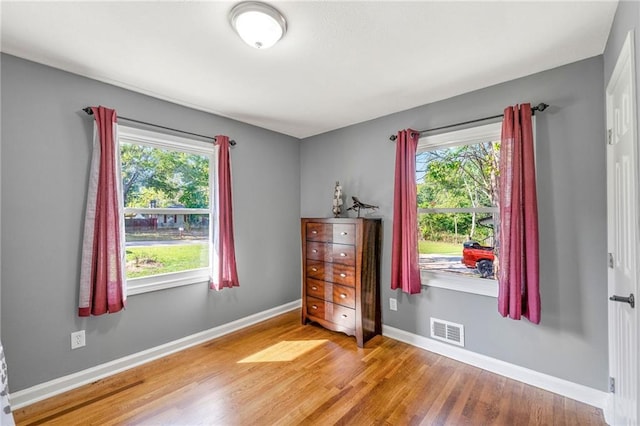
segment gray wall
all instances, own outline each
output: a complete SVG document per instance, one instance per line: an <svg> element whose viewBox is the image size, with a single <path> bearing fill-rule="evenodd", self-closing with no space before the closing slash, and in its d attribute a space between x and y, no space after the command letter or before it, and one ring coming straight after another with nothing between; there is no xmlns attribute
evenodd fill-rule
<svg viewBox="0 0 640 426"><path fill-rule="evenodd" d="M2 337L14 392L46 381L134 353L298 299L300 295L299 225L300 187L299 140L294 138L173 104L3 54L1 63L2 107L1 211L2 247ZM104 316L82 319L77 316L79 265L93 120L80 110L87 105L103 105L116 108L120 115L208 135L227 134L239 143L232 151L234 194L235 232L240 288L210 291L205 283L128 297L127 311ZM87 347L70 351L70 332L86 328Z"/></svg>
<svg viewBox="0 0 640 426"><path fill-rule="evenodd" d="M383 324L428 337L430 316L465 324L466 349L600 390L606 390L607 373L606 193L603 58L599 56L562 67L303 140L301 148L301 215L306 216L329 216L334 182L340 179L348 201L352 195L381 207L374 215L384 218L384 240L382 266L383 288L382 294ZM395 145L387 138L403 128L425 129L497 114L509 105L525 102L536 104L544 101L552 106L536 118L542 312L542 322L538 327L525 320L517 321L503 318L497 313L497 299L443 289L423 287L421 295L411 296L389 289ZM398 298L398 312L387 309L390 296Z"/></svg>

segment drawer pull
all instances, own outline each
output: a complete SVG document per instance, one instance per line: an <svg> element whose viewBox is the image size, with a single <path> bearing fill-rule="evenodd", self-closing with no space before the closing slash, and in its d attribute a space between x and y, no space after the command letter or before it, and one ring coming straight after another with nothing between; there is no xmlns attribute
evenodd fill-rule
<svg viewBox="0 0 640 426"><path fill-rule="evenodd" d="M343 317L341 318L348 318L348 316L349 315L345 314L340 315Z"/></svg>
<svg viewBox="0 0 640 426"><path fill-rule="evenodd" d="M314 267L313 268L312 266L311 271L316 272L318 271L318 269Z"/></svg>
<svg viewBox="0 0 640 426"><path fill-rule="evenodd" d="M319 251L317 249L313 249L312 251L313 253L317 253Z"/></svg>
<svg viewBox="0 0 640 426"><path fill-rule="evenodd" d="M340 253L341 258L342 257L346 257L348 255L345 253Z"/></svg>
<svg viewBox="0 0 640 426"><path fill-rule="evenodd" d="M341 232L341 235L345 236L349 234L346 232Z"/></svg>
<svg viewBox="0 0 640 426"><path fill-rule="evenodd" d="M312 309L317 310L318 309L317 305L312 305Z"/></svg>
<svg viewBox="0 0 640 426"><path fill-rule="evenodd" d="M310 233L315 234L317 234L317 232L318 231L314 230Z"/></svg>
<svg viewBox="0 0 640 426"><path fill-rule="evenodd" d="M340 298L344 299L348 296L344 293L341 293L340 296Z"/></svg>
<svg viewBox="0 0 640 426"><path fill-rule="evenodd" d="M316 286L312 286L311 289L314 290L318 290L318 287Z"/></svg>
<svg viewBox="0 0 640 426"><path fill-rule="evenodd" d="M346 278L344 277L348 276L344 273L340 273L340 277Z"/></svg>

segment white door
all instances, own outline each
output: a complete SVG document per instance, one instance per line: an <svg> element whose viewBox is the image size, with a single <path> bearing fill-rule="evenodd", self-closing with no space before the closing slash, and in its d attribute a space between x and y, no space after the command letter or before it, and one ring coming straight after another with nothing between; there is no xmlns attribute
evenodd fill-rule
<svg viewBox="0 0 640 426"><path fill-rule="evenodd" d="M638 172L637 121L635 99L635 81L633 32L629 32L606 90L607 124L608 133L607 158L608 249L609 255L608 290L610 298L608 311L609 333L609 367L613 391L606 415L608 422L615 425L638 425L638 306L634 307L632 299L637 296L638 267L640 263L637 259L639 238L638 211Z"/></svg>

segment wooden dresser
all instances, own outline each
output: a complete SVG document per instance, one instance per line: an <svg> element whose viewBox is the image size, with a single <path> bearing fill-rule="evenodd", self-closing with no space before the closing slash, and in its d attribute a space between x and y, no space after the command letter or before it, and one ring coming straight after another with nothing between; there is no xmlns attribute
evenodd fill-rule
<svg viewBox="0 0 640 426"><path fill-rule="evenodd" d="M358 347L363 347L366 341L381 332L380 283L381 219L347 218L302 218L301 222L303 275L302 286L302 324L313 321L330 330L342 332L356 337Z"/></svg>

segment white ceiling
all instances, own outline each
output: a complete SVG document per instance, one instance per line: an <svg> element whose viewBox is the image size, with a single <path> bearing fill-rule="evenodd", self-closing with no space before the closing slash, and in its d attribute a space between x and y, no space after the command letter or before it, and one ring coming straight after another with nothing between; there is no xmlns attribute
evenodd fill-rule
<svg viewBox="0 0 640 426"><path fill-rule="evenodd" d="M1 51L184 105L301 138L393 113L601 54L605 46L618 1L593 1L554 1L441 2L429 1L271 1L288 19L288 34L273 48L259 51L244 44L229 26L226 15L236 2L223 1L205 2L3 2Z"/></svg>

